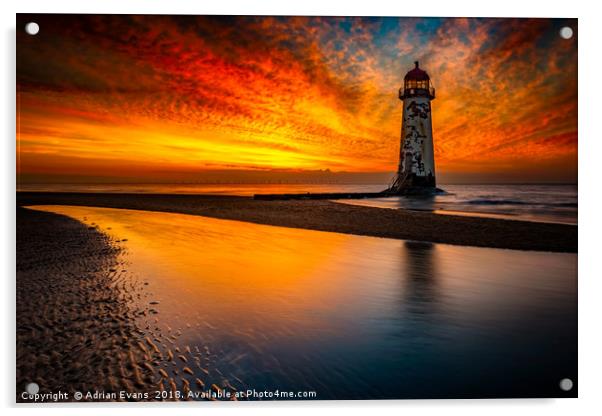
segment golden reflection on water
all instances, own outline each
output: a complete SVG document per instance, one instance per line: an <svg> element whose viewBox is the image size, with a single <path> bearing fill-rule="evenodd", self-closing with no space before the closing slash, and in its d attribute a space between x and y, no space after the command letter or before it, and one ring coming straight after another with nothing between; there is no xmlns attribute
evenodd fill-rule
<svg viewBox="0 0 602 416"><path fill-rule="evenodd" d="M362 308L363 299L372 299L370 292L380 292L379 284L370 283L369 269L392 269L393 274L397 274L398 263L385 261L388 253L382 251L384 239L358 237L343 234L309 231L187 215L103 208L59 206L34 207L66 215L86 223L98 225L100 230L119 240L123 240L130 271L150 282L149 288L160 301L159 312L162 321L186 323L200 318L213 327L234 328L238 331L265 331L260 337L267 339L288 334L302 335L305 327L326 332L337 326L338 318L346 321L345 312L354 313L349 309ZM358 259L362 259L362 268L354 268Z"/></svg>
<svg viewBox="0 0 602 416"><path fill-rule="evenodd" d="M448 371L471 371L476 379L499 365L500 374L513 363L540 353L551 338L556 340L553 348L545 349L554 363L562 362L561 351L573 351L572 337L576 327L576 255L476 248L394 240L287 228L179 214L89 207L39 206L30 208L62 214L97 227L124 247L122 255L130 274L148 283L149 299L156 300L158 326L180 331L182 345L210 346L220 354L219 368L255 385L299 388L320 386L322 398L418 397L436 386L429 365L435 361ZM450 378L449 385L440 380L446 392L458 388L458 383ZM541 357L540 374L551 365ZM411 383L399 378L399 374L412 374ZM483 354L481 365L472 361L475 355ZM530 377L533 371L509 377ZM565 368L572 368L573 362L568 360Z"/></svg>
<svg viewBox="0 0 602 416"><path fill-rule="evenodd" d="M474 306L466 309L462 313L471 314L500 303L507 304L506 298L525 285L523 270L535 265L527 284L550 288L562 281L553 274L537 271L537 264L569 271L574 263L565 259L570 255L473 248L375 238L261 225L189 215L105 208L58 206L34 207L65 215L90 224L95 223L101 230L117 239L123 239L130 270L149 282L154 295L161 298L160 312L163 320L190 319L194 316L202 316L211 325L235 326L239 329L249 326L256 330L266 329L266 337L290 333L293 323L297 334L302 334L304 326L328 330L360 311L384 307L392 300L390 290L398 289L411 298L417 290L434 297L429 301L420 298L421 303L431 308L442 300L435 297L438 291L448 297L460 296Z"/></svg>

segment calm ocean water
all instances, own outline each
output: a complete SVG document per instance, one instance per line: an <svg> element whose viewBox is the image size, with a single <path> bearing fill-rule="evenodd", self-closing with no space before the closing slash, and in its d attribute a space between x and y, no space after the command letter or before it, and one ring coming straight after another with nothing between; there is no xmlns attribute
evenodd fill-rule
<svg viewBox="0 0 602 416"><path fill-rule="evenodd" d="M478 216L531 221L577 224L578 210L577 185L442 185L441 187L446 193L430 197L396 197L338 201L352 204L384 208L421 210L432 211L442 214Z"/></svg>
<svg viewBox="0 0 602 416"><path fill-rule="evenodd" d="M122 261L131 281L145 281L149 298L126 296L134 311L147 308L152 299L157 315L140 314L140 328L159 328L163 336L159 347L164 351L207 351L208 360L202 359L205 370L179 360L155 364L171 374L180 388L187 378L192 386L197 376L207 385L228 383L240 391L316 391L318 399L429 398L495 397L575 397L576 392L561 392L558 382L565 377L577 380L577 254L490 249L423 243L286 228L178 214L85 207L50 206L36 208L70 216L89 225L93 224L123 244ZM188 364L194 374L182 371Z"/></svg>
<svg viewBox="0 0 602 416"><path fill-rule="evenodd" d="M396 209L426 210L444 214L481 216L532 221L551 222L577 224L577 185L545 185L439 185L447 193L431 197L396 197L339 201L344 203ZM98 192L127 193L207 194L249 196L259 193L353 192L377 192L384 189L385 185L313 184L125 184L102 184L100 185L20 185L17 190L22 191Z"/></svg>

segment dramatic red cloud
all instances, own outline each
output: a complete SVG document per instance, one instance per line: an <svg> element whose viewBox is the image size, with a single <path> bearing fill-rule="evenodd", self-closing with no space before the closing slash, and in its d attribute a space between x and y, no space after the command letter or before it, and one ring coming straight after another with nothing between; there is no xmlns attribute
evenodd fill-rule
<svg viewBox="0 0 602 416"><path fill-rule="evenodd" d="M577 118L576 90L576 40L562 40L557 34L559 20L448 19L444 20L347 18L274 18L36 15L42 29L38 36L18 35L18 170L21 177L52 175L161 179L214 169L317 170L368 172L395 171L398 156L401 105L395 96L404 74L418 58L438 88L433 110L436 159L439 176L468 175L478 182L480 173L502 180L508 175L525 180L575 180L576 169ZM529 174L537 164L547 167L535 175ZM30 20L32 16L19 15L19 23Z"/></svg>

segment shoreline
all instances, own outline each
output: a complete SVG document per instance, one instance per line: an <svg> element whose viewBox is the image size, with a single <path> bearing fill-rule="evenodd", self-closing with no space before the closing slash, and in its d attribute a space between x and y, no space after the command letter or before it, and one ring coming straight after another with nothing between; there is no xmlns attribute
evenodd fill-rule
<svg viewBox="0 0 602 416"><path fill-rule="evenodd" d="M72 205L178 213L286 227L378 237L480 247L577 253L577 225L545 223L441 214L343 204L327 200L299 200L271 201L255 200L250 197L218 195L162 194L26 192L17 192L16 197L17 206L38 205Z"/></svg>
<svg viewBox="0 0 602 416"><path fill-rule="evenodd" d="M137 316L147 310L133 310L128 300L141 295L144 290L143 286L123 277L128 274L119 260L120 246L96 228L62 215L22 208L17 208L16 309L16 390L18 403L29 403L20 396L29 382L38 384L40 394L63 390L71 394L67 401L75 401L71 393L93 388L111 392L127 391L135 388L139 391L151 391L156 384L155 375L148 363L159 358L138 347L145 334L137 325Z"/></svg>

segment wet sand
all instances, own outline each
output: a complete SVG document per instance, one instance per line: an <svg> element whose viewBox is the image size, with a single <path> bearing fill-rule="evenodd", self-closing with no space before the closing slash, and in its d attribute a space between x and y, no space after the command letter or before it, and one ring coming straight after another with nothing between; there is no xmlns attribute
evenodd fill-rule
<svg viewBox="0 0 602 416"><path fill-rule="evenodd" d="M33 205L67 205L118 208L190 214L270 225L360 235L483 247L560 252L577 252L577 226L449 215L442 215L431 213L347 205L329 201L312 200L290 201L259 201L248 197L193 195L129 194L17 192L17 202L18 206Z"/></svg>
<svg viewBox="0 0 602 416"><path fill-rule="evenodd" d="M576 391L560 392L557 381L567 376L576 381L576 254L489 249L414 242L261 225L189 215L135 210L64 206L37 206L19 212L19 288L20 322L19 366L31 377L42 378L45 385L84 391L89 386L106 390L107 374L117 374L115 383L137 393L156 386L166 392L210 389L244 392L250 390L316 391L316 399L498 397L576 397ZM28 319L40 327L38 332L27 331ZM49 359L37 360L40 351Z"/></svg>
<svg viewBox="0 0 602 416"><path fill-rule="evenodd" d="M66 216L21 208L17 208L17 260L16 297L17 329L16 362L17 402L28 402L20 397L28 383L35 382L40 386L40 394L60 391L69 393L69 401L73 401L73 392L100 391L117 396L92 399L85 401L119 401L156 400L155 391L175 391L176 381L179 386L196 383L198 389L204 382L198 378L185 379L176 362L177 358L190 360L192 366L201 364L202 351L193 351L177 345L177 334L162 332L158 326L157 309L147 282L129 274L127 262L120 256L125 241L110 236L93 223L83 223ZM134 392L140 396L131 397L118 396L120 391ZM172 398L167 395L159 400Z"/></svg>

